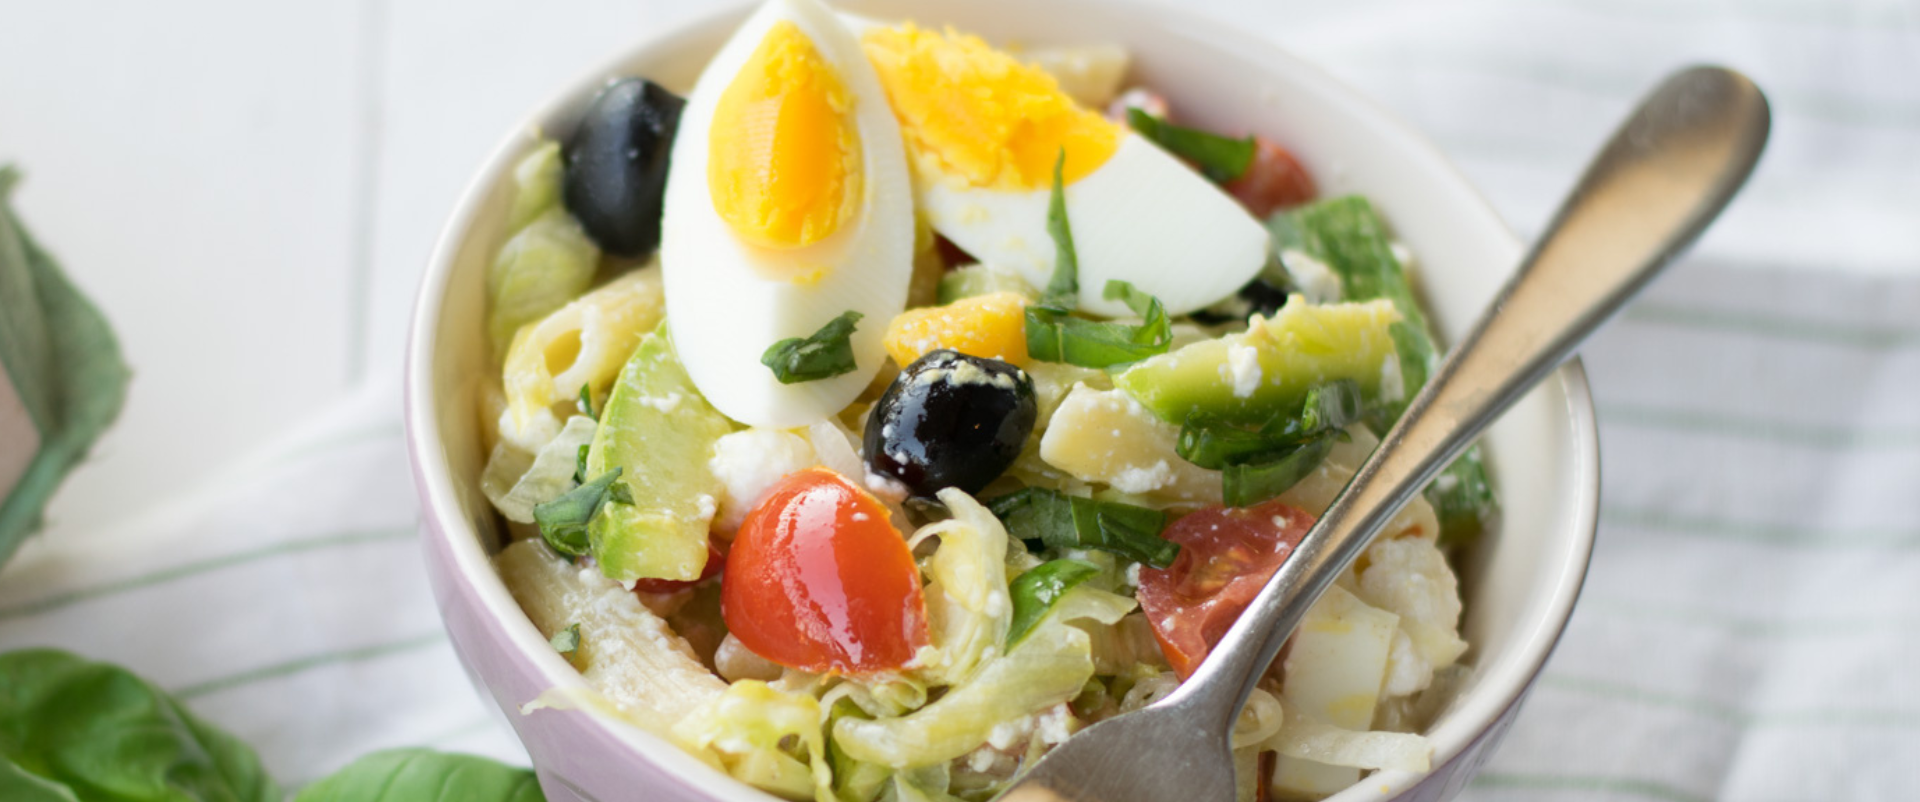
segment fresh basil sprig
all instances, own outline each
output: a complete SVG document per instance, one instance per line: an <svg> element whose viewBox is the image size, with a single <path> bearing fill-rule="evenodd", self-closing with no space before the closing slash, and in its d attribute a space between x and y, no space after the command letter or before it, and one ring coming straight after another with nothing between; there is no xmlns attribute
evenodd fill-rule
<svg viewBox="0 0 1920 802"><path fill-rule="evenodd" d="M39 802L110 799L131 802L186 800L230 800L234 802L280 802L283 796L249 745L199 719L165 692L125 669L48 648L0 654L0 799Z"/></svg>
<svg viewBox="0 0 1920 802"><path fill-rule="evenodd" d="M1009 650L1023 639L1045 615L1067 592L1100 572L1100 567L1081 560L1057 559L1040 565L1020 575L1010 583L1009 590L1012 599L1013 613L1007 644Z"/></svg>
<svg viewBox="0 0 1920 802"><path fill-rule="evenodd" d="M850 310L824 324L816 333L804 338L789 338L775 343L764 352L761 361L783 385L825 379L851 372L857 369L850 338L863 314Z"/></svg>
<svg viewBox="0 0 1920 802"><path fill-rule="evenodd" d="M581 415L597 421L598 419L594 409L590 384L582 383L576 402L576 406Z"/></svg>
<svg viewBox="0 0 1920 802"><path fill-rule="evenodd" d="M430 749L411 748L381 751L360 758L333 775L300 791L294 802L544 802L544 796L532 770L510 766L476 756L438 752Z"/></svg>
<svg viewBox="0 0 1920 802"><path fill-rule="evenodd" d="M550 501L534 506L533 515L543 540L558 553L571 557L584 556L589 550L588 525L592 518L609 499L623 503L632 503L630 489L623 483L615 484L624 468L616 468Z"/></svg>
<svg viewBox="0 0 1920 802"><path fill-rule="evenodd" d="M1158 568L1170 567L1180 547L1160 537L1168 518L1163 511L1114 502L1104 502L1068 495L1045 488L1029 487L987 500L984 505L1002 521L1010 535L1049 548L1061 549L1074 548L1103 550Z"/></svg>
<svg viewBox="0 0 1920 802"><path fill-rule="evenodd" d="M1203 174L1216 183L1226 183L1244 175L1253 160L1256 148L1253 136L1235 139L1196 129L1177 126L1138 108L1128 108L1128 120L1130 127L1171 153L1193 163Z"/></svg>
<svg viewBox="0 0 1920 802"><path fill-rule="evenodd" d="M1321 464L1338 438L1337 432L1328 430L1276 460L1258 464L1227 465L1223 471L1223 500L1228 507L1241 507L1251 506L1280 495L1301 481Z"/></svg>

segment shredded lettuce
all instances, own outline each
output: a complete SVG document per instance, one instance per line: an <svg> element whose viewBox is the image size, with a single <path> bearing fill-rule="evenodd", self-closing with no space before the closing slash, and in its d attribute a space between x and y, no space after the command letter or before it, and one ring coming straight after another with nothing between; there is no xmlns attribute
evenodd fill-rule
<svg viewBox="0 0 1920 802"><path fill-rule="evenodd" d="M724 693L690 713L672 728L672 735L688 750L717 760L728 773L740 781L787 799L836 802L823 732L820 702L809 694L780 691L758 680L742 680L731 684ZM781 743L791 737L793 749L783 748Z"/></svg>
<svg viewBox="0 0 1920 802"><path fill-rule="evenodd" d="M586 291L598 267L600 251L559 202L559 171L548 167L558 162L558 143L549 143L528 156L516 172L517 189L512 214L514 233L502 247L488 271L488 328L495 355L503 355L519 327L541 318Z"/></svg>
<svg viewBox="0 0 1920 802"><path fill-rule="evenodd" d="M593 419L582 415L571 416L555 438L539 450L530 463L524 462L524 454L503 443L497 447L483 475L482 490L504 518L520 523L534 523L533 508L556 498L573 488L579 448L591 443L597 425ZM516 477L509 476L516 465L525 465Z"/></svg>
<svg viewBox="0 0 1920 802"><path fill-rule="evenodd" d="M1433 746L1424 736L1406 733L1346 730L1318 720L1283 702L1279 702L1285 722L1266 743L1266 747L1286 757L1313 761L1322 764L1363 769L1385 769L1423 772L1430 768Z"/></svg>
<svg viewBox="0 0 1920 802"><path fill-rule="evenodd" d="M1074 588L1056 604L1031 635L1005 655L984 662L969 682L953 687L941 698L906 716L880 720L844 718L834 722L833 735L836 745L853 759L894 768L922 766L954 760L986 742L995 727L1072 700L1094 675L1090 637L1073 623L1114 624L1135 607L1132 599L1083 586Z"/></svg>
<svg viewBox="0 0 1920 802"><path fill-rule="evenodd" d="M964 492L950 487L939 492L938 498L955 517L920 528L911 539L914 545L937 536L941 543L924 566L930 580L925 589L933 647L918 674L931 685L956 685L964 682L992 655L999 654L1010 628L1013 613L1005 567L1009 538L999 519Z"/></svg>

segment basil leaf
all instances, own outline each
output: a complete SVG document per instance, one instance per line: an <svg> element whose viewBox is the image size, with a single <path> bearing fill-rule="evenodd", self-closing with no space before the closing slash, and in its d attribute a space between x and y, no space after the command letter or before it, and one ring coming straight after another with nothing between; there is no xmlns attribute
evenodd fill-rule
<svg viewBox="0 0 1920 802"><path fill-rule="evenodd" d="M854 371L857 365L849 340L863 314L850 310L825 324L813 334L804 338L791 338L777 342L764 352L761 360L782 384L792 384L829 378Z"/></svg>
<svg viewBox="0 0 1920 802"><path fill-rule="evenodd" d="M609 488L624 470L620 466L548 502L536 505L533 509L533 516L544 541L558 553L571 557L583 556L589 550L588 523L605 502Z"/></svg>
<svg viewBox="0 0 1920 802"><path fill-rule="evenodd" d="M30 458L10 486L0 486L0 565L42 522L43 511L67 474L74 469L120 412L126 398L130 373L108 321L87 297L74 286L51 255L42 249L7 203L19 174L12 166L0 165L0 384L10 384L17 397L21 419L0 421L1 463L11 464L14 457ZM38 448L29 444L37 434Z"/></svg>
<svg viewBox="0 0 1920 802"><path fill-rule="evenodd" d="M608 487L608 498L610 502L631 506L636 504L630 486L624 482L616 482Z"/></svg>
<svg viewBox="0 0 1920 802"><path fill-rule="evenodd" d="M587 466L591 448L591 442L581 444L576 451L576 464L573 478L576 485L586 483Z"/></svg>
<svg viewBox="0 0 1920 802"><path fill-rule="evenodd" d="M1242 176L1251 164L1255 153L1255 145L1253 136L1235 139L1200 130L1176 126L1139 108L1128 108L1129 126L1167 151L1196 165L1204 175L1216 183L1226 183Z"/></svg>
<svg viewBox="0 0 1920 802"><path fill-rule="evenodd" d="M505 765L486 758L415 748L381 751L360 758L334 774L300 791L294 802L545 802L533 770Z"/></svg>
<svg viewBox="0 0 1920 802"><path fill-rule="evenodd" d="M988 500L984 503L1003 523L1011 536L1038 543L1042 547L1058 549L1075 548L1104 550L1160 569L1170 566L1180 547L1159 537L1167 522L1164 511L1072 496L1044 488L1030 487Z"/></svg>
<svg viewBox="0 0 1920 802"><path fill-rule="evenodd" d="M1077 255L1065 206L1063 178L1065 151L1063 146L1054 167L1047 222L1047 230L1056 247L1056 262L1053 273L1040 301L1040 305L1063 312L1070 311L1078 305Z"/></svg>
<svg viewBox="0 0 1920 802"><path fill-rule="evenodd" d="M0 654L0 798L11 800L158 802L213 800L240 802L280 802L281 793L249 746L200 720L166 693L125 669L56 650L36 649Z"/></svg>
<svg viewBox="0 0 1920 802"><path fill-rule="evenodd" d="M1009 586L1013 609L1013 614L1007 642L1009 651L1024 638L1054 604L1070 590L1101 572L1099 567L1081 560L1059 559L1042 564L1018 576Z"/></svg>
<svg viewBox="0 0 1920 802"><path fill-rule="evenodd" d="M1060 362L1090 368L1106 368L1135 362L1167 352L1172 340L1170 321L1160 301L1123 281L1110 280L1103 290L1103 296L1110 300L1121 300L1144 318L1138 325L1109 321L1094 321L1073 317L1064 310L1043 305L1028 306L1025 311L1025 334L1030 357L1039 361Z"/></svg>
<svg viewBox="0 0 1920 802"><path fill-rule="evenodd" d="M554 634L549 641L550 645L559 653L563 655L571 655L578 651L581 639L580 632L580 627L579 623L573 623L563 630Z"/></svg>
<svg viewBox="0 0 1920 802"><path fill-rule="evenodd" d="M1278 416L1256 429L1249 429L1226 422L1205 418L1191 418L1183 426L1176 442L1176 452L1184 459L1204 468L1220 470L1232 465L1246 465L1272 462L1282 458L1327 432L1341 430L1362 418L1366 412L1358 382L1343 379L1310 387L1299 411Z"/></svg>
<svg viewBox="0 0 1920 802"><path fill-rule="evenodd" d="M1297 484L1321 464L1339 437L1340 430L1328 430L1277 460L1261 464L1228 465L1223 470L1223 494L1225 505L1232 507L1245 507L1260 503L1280 495Z"/></svg>
<svg viewBox="0 0 1920 802"><path fill-rule="evenodd" d="M598 420L594 410L590 385L583 382L580 388L578 397L576 401L576 406L580 414L591 419Z"/></svg>

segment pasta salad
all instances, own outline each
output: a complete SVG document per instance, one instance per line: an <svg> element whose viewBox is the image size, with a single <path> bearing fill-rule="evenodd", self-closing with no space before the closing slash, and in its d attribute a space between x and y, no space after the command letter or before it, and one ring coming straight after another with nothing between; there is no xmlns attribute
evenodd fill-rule
<svg viewBox="0 0 1920 802"><path fill-rule="evenodd" d="M506 238L487 274L488 332L497 361L479 413L491 452L480 482L511 537L495 564L527 616L584 678L587 692L551 692L528 707L590 708L654 733L740 781L782 798L827 802L986 799L1079 728L1157 702L1190 675L1352 475L1436 365L1436 343L1410 282L1411 258L1363 196L1321 197L1311 176L1283 145L1258 135L1231 137L1174 123L1177 100L1128 83L1128 52L1108 44L1009 51L962 32L841 15L813 0L770 0L740 26L684 98L641 77L610 81L571 130L550 132L514 169ZM1234 734L1243 799L1322 798L1379 769L1426 770L1433 748L1420 734L1464 677L1461 602L1449 552L1491 524L1496 509L1485 467L1474 450L1407 506L1309 614L1251 698Z"/></svg>

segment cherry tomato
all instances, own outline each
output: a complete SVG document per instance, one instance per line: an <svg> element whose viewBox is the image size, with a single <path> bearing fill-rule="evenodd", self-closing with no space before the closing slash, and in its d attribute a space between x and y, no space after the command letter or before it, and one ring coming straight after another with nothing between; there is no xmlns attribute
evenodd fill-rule
<svg viewBox="0 0 1920 802"><path fill-rule="evenodd" d="M1142 567L1138 601L1170 663L1182 679L1190 676L1293 550L1315 520L1312 515L1276 500L1245 508L1208 507L1177 519L1162 536L1182 546L1172 565L1165 569Z"/></svg>
<svg viewBox="0 0 1920 802"><path fill-rule="evenodd" d="M1275 142L1255 135L1255 155L1244 174L1222 186L1256 217L1264 219L1275 211L1308 202L1316 196L1315 185L1310 175L1288 150Z"/></svg>
<svg viewBox="0 0 1920 802"><path fill-rule="evenodd" d="M641 593L658 594L674 593L697 585L719 574L725 566L726 556L710 538L707 560L700 575L694 580L641 579L636 581L634 590Z"/></svg>
<svg viewBox="0 0 1920 802"><path fill-rule="evenodd" d="M902 535L891 525L888 510L880 501L830 469L812 468L787 475L749 514L733 540L722 581L722 614L730 632L755 654L782 665L812 672L864 673L901 668L929 641L926 609L918 569Z"/></svg>

